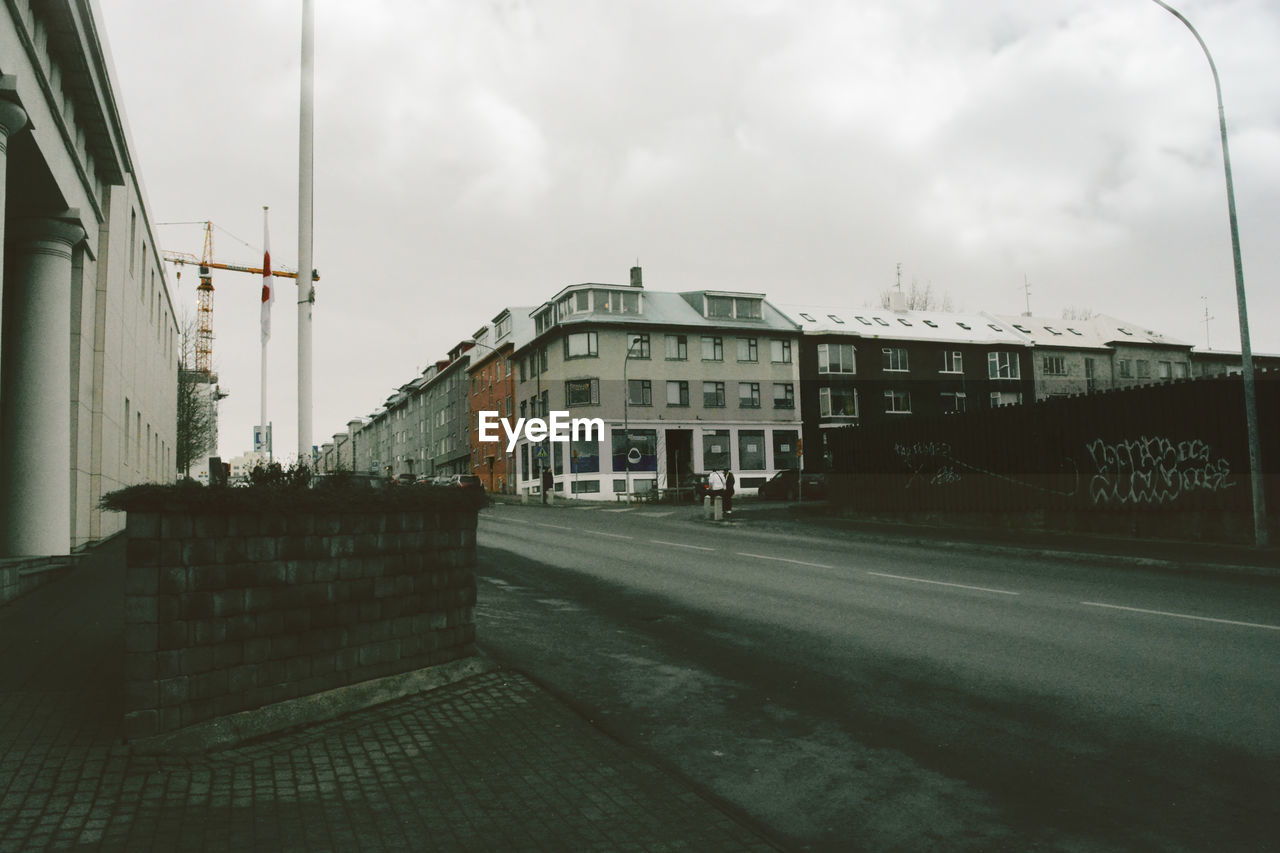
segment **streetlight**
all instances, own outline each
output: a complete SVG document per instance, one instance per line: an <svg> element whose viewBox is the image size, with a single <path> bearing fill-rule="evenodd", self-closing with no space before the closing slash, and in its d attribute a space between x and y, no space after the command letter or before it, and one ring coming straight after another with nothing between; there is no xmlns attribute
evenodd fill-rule
<svg viewBox="0 0 1280 853"><path fill-rule="evenodd" d="M1200 34L1180 12L1161 0L1152 0L1185 24L1197 40L1209 63L1215 87L1226 186L1242 352L1243 386L1250 467L1255 537L1256 546L1266 546L1269 540L1266 518L1265 493L1261 464L1261 452L1256 397L1256 390L1248 323L1245 291L1232 175L1224 110L1219 77L1213 58Z"/></svg>
<svg viewBox="0 0 1280 853"><path fill-rule="evenodd" d="M632 501L630 476L631 462L631 439L629 431L629 384L627 380L627 366L635 348L641 343L641 339L637 335L629 345L624 360L623 376L624 382L624 442L626 467L625 472L625 479L628 504Z"/></svg>

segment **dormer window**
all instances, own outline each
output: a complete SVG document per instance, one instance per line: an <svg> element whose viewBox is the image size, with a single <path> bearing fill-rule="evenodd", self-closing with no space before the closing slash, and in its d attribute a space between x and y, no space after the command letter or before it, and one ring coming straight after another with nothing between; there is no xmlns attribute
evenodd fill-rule
<svg viewBox="0 0 1280 853"><path fill-rule="evenodd" d="M904 326L910 327L912 324L910 321L904 318L898 318L898 322Z"/></svg>
<svg viewBox="0 0 1280 853"><path fill-rule="evenodd" d="M873 318L877 324L885 327L889 327L890 323L878 316Z"/></svg>
<svg viewBox="0 0 1280 853"><path fill-rule="evenodd" d="M861 316L856 316L855 319L862 324L867 326L871 326L872 322L865 317Z"/></svg>
<svg viewBox="0 0 1280 853"><path fill-rule="evenodd" d="M723 319L756 320L762 319L762 299L757 297L741 297L705 294L705 316L709 319Z"/></svg>
<svg viewBox="0 0 1280 853"><path fill-rule="evenodd" d="M1131 330L1121 327L1118 330L1122 333L1128 336L1132 336L1133 334Z"/></svg>
<svg viewBox="0 0 1280 853"><path fill-rule="evenodd" d="M1078 336L1082 336L1082 332L1081 332L1074 328L1068 327L1068 331L1073 334Z"/></svg>
<svg viewBox="0 0 1280 853"><path fill-rule="evenodd" d="M495 336L495 341L500 341L511 333L512 325L512 320L509 314L503 314L495 322L494 326Z"/></svg>
<svg viewBox="0 0 1280 853"><path fill-rule="evenodd" d="M1000 327L995 324L988 324L989 328L998 333L1003 331L1001 327Z"/></svg>
<svg viewBox="0 0 1280 853"><path fill-rule="evenodd" d="M808 322L816 322L813 317L809 314L801 312L799 315L802 319Z"/></svg>
<svg viewBox="0 0 1280 853"><path fill-rule="evenodd" d="M1031 330L1023 325L1015 324L1012 326L1018 331L1025 334L1030 334Z"/></svg>
<svg viewBox="0 0 1280 853"><path fill-rule="evenodd" d="M965 330L971 330L971 326L963 322L957 322L957 326Z"/></svg>
<svg viewBox="0 0 1280 853"><path fill-rule="evenodd" d="M1044 326L1045 330L1056 336L1061 336L1062 332L1059 331L1052 327Z"/></svg>
<svg viewBox="0 0 1280 853"><path fill-rule="evenodd" d="M933 321L927 319L922 321L925 325L931 328L938 328L938 325Z"/></svg>
<svg viewBox="0 0 1280 853"><path fill-rule="evenodd" d="M836 315L832 314L827 315L834 323L843 325L844 321Z"/></svg>
<svg viewBox="0 0 1280 853"><path fill-rule="evenodd" d="M592 310L597 313L620 314L641 314L641 295L639 291L631 289L620 291L596 289L591 291L592 305Z"/></svg>

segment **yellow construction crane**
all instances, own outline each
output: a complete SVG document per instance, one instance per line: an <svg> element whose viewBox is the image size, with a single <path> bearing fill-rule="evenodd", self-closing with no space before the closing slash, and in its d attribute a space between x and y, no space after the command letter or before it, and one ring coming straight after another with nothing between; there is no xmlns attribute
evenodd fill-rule
<svg viewBox="0 0 1280 853"><path fill-rule="evenodd" d="M159 223L165 225L179 225L202 224L205 232L202 255L198 258L190 253L162 251L163 259L178 266L191 265L198 266L200 282L197 288L197 332L195 352L195 369L205 374L211 374L213 294L212 270L217 269L250 273L262 276L263 268L213 262L213 225L211 221ZM287 268L278 268L272 263L271 275L278 277L297 279L298 273ZM319 281L318 271L312 270L312 281ZM180 281L181 273L180 269L175 275Z"/></svg>

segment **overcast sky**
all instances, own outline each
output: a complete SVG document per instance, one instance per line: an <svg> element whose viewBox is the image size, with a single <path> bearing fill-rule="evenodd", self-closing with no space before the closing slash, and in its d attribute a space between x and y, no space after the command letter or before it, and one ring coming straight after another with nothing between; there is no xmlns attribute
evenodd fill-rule
<svg viewBox="0 0 1280 853"><path fill-rule="evenodd" d="M1217 115L1209 66L1189 30L1150 0L411 0L357 3L317 0L315 265L322 275L314 311L314 444L322 444L508 305L541 303L565 285L587 281L624 283L637 259L651 290L732 289L766 293L773 302L866 306L901 275L948 296L957 310L1021 313L1028 281L1032 313L1056 317L1072 306L1114 315L1204 347L1206 303L1213 348L1240 349ZM300 2L98 0L153 222L212 220L216 261L259 264L263 206L270 205L273 262L296 267ZM1227 115L1254 350L1280 353L1280 4L1273 0L1183 0L1178 4L1216 54ZM216 275L214 363L230 396L222 405L221 454L228 458L249 450L259 408L258 279L230 272ZM281 279L270 348L270 412L278 457L296 454L296 289ZM160 248L200 254L199 226L159 225ZM174 300L193 314L195 271L186 269Z"/></svg>

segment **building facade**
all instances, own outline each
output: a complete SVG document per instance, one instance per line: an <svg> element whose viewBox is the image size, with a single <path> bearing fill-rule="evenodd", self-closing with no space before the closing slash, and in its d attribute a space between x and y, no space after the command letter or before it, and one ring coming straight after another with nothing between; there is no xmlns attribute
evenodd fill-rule
<svg viewBox="0 0 1280 853"><path fill-rule="evenodd" d="M0 556L60 555L121 530L124 517L98 508L101 495L131 483L173 480L176 425L178 330L164 270L134 165L93 3L83 0L51 0L45 3L6 4L0 25L0 305Z"/></svg>
<svg viewBox="0 0 1280 853"><path fill-rule="evenodd" d="M534 337L514 352L516 418L548 418L555 410L602 427L568 442L519 440L515 449L516 484L520 492L538 492L543 468L551 471L556 492L580 498L611 500L613 496L673 488L693 474L715 469L733 470L739 490L750 492L780 468L795 467L800 431L799 412L794 403L799 376L794 354L799 332L762 294L701 291L678 293L645 290L639 268L632 268L631 285L583 284L569 286L533 312Z"/></svg>
<svg viewBox="0 0 1280 853"><path fill-rule="evenodd" d="M800 388L799 404L804 426L804 468L811 470L827 470L830 464L830 429L875 424L906 417L973 411L1028 401L1032 395L1030 346L1003 324L979 314L819 306L786 305L781 308L803 331L799 350Z"/></svg>
<svg viewBox="0 0 1280 853"><path fill-rule="evenodd" d="M514 351L531 338L533 326L530 315L534 307L510 307L505 309L474 334L475 352L468 370L470 387L469 407L470 427L468 431L471 456L471 472L479 477L489 491L505 494L515 493L515 453L507 450L506 442L480 442L479 417L481 412L494 412L498 418L509 418L514 424L515 398Z"/></svg>
<svg viewBox="0 0 1280 853"><path fill-rule="evenodd" d="M1099 314L1084 320L1055 319L1023 315L1017 316L1000 315L993 318L1020 334L1034 349L1033 365L1036 399L1095 392L1187 378L1191 375L1191 344L1114 317Z"/></svg>

